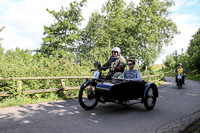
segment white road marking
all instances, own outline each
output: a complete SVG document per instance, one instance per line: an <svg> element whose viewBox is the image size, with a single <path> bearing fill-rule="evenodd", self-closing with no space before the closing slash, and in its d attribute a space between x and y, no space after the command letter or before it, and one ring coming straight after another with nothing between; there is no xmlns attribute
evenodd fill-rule
<svg viewBox="0 0 200 133"><path fill-rule="evenodd" d="M199 96L196 94L191 94L187 93L186 95L191 96Z"/></svg>

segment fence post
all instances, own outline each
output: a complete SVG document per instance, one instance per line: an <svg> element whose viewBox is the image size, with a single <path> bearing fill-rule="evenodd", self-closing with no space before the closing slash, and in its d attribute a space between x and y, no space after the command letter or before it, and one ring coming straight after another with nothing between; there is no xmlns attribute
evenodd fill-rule
<svg viewBox="0 0 200 133"><path fill-rule="evenodd" d="M61 79L61 83L63 88L63 94L66 95L65 89L66 90L68 89L66 88L64 79Z"/></svg>
<svg viewBox="0 0 200 133"><path fill-rule="evenodd" d="M72 95L71 91L68 89L67 88L65 85L67 91L69 92L67 93L69 97ZM67 83L70 81L68 80L67 79L68 82Z"/></svg>
<svg viewBox="0 0 200 133"><path fill-rule="evenodd" d="M22 81L20 80L17 81L17 87L18 85L17 91L18 95L21 95L22 93Z"/></svg>

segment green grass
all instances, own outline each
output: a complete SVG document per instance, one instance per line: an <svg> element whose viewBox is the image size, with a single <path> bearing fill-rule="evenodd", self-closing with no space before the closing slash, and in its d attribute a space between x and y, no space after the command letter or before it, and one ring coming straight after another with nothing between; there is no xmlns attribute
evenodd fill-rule
<svg viewBox="0 0 200 133"><path fill-rule="evenodd" d="M33 99L25 97L20 97L18 98L10 98L5 100L5 102L1 103L0 104L0 108L8 107L13 106L18 106L28 104L43 103L44 102L55 101L59 99L43 99L45 98L37 99Z"/></svg>
<svg viewBox="0 0 200 133"><path fill-rule="evenodd" d="M186 79L195 80L196 81L200 81L200 74L187 74L186 77Z"/></svg>
<svg viewBox="0 0 200 133"><path fill-rule="evenodd" d="M24 95L21 96L9 97L1 100L0 104L0 108L8 107L13 106L18 106L28 104L35 104L39 103L50 102L54 101L70 99L74 98L78 96L78 91L76 90L70 90L71 94L72 95L68 96L67 91L65 96L63 93L57 93L53 92L49 93L38 94L26 96L25 95L23 96Z"/></svg>
<svg viewBox="0 0 200 133"><path fill-rule="evenodd" d="M53 101L62 100L63 98L56 97L56 96L45 98L37 98L25 97L21 96L23 97L18 96L18 97L7 98L3 100L4 101L0 103L0 108L8 107L13 106L18 106L28 104L33 104L47 102Z"/></svg>
<svg viewBox="0 0 200 133"><path fill-rule="evenodd" d="M165 82L162 80L160 81L153 82L158 86L161 85Z"/></svg>
<svg viewBox="0 0 200 133"><path fill-rule="evenodd" d="M174 72L170 71L165 71L164 74L165 76L174 77Z"/></svg>
<svg viewBox="0 0 200 133"><path fill-rule="evenodd" d="M200 133L200 119L197 120L189 126L183 131L180 133Z"/></svg>

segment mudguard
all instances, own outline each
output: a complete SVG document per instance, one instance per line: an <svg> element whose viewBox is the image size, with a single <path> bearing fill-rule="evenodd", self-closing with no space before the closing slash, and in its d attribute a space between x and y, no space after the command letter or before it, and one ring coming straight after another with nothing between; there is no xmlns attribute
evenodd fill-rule
<svg viewBox="0 0 200 133"><path fill-rule="evenodd" d="M89 85L90 84L94 86L96 86L96 82L95 82L91 80L89 80L87 79L80 87L80 89L82 89Z"/></svg>
<svg viewBox="0 0 200 133"><path fill-rule="evenodd" d="M158 97L159 95L157 87L154 83L150 82L148 83L146 83L144 92L144 96L145 96L149 87L152 86L155 88L155 96Z"/></svg>

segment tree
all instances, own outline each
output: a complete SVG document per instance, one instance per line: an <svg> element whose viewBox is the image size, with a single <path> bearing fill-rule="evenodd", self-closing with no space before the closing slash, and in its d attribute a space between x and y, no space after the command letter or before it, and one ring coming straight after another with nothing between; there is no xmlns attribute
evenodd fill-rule
<svg viewBox="0 0 200 133"><path fill-rule="evenodd" d="M189 65L191 70L193 69L198 70L199 73L200 71L200 66L199 68L200 64L200 59L199 61L200 57L200 29L198 29L198 31L191 37L193 37L190 41L188 48L187 53L189 57Z"/></svg>
<svg viewBox="0 0 200 133"><path fill-rule="evenodd" d="M89 20L87 25L84 29L83 33L83 38L85 46L83 46L88 48L96 47L104 47L108 48L116 46L120 46L122 43L122 34L124 34L124 28L125 20L124 16L125 16L124 12L125 2L122 0L117 0L111 1L109 0L106 5L103 6L102 10L102 14L100 14L97 12L92 13L92 15Z"/></svg>
<svg viewBox="0 0 200 133"><path fill-rule="evenodd" d="M1 40L2 42L3 38L0 38L0 55L3 55L3 50L4 50L1 45ZM5 27L6 26L4 26L0 28L0 32L2 32Z"/></svg>
<svg viewBox="0 0 200 133"><path fill-rule="evenodd" d="M0 28L0 32L2 32L5 27L6 26L4 26ZM4 38L0 38L0 43L3 39Z"/></svg>
<svg viewBox="0 0 200 133"><path fill-rule="evenodd" d="M79 3L78 3L75 1L71 3L70 2L70 7L68 8L61 7L60 11L57 12L53 10L52 11L48 9L46 10L51 14L52 14L55 19L55 23L50 25L48 28L48 26L44 26L44 34L43 43L41 44L41 48L38 50L37 51L46 56L50 56L51 55L60 57L67 56L71 56L76 49L79 41L81 40L80 35L80 30L78 26L80 25L82 20L83 20L83 17L81 13L81 8L84 4L86 1L87 0L83 0Z"/></svg>
<svg viewBox="0 0 200 133"><path fill-rule="evenodd" d="M168 9L172 6L173 6L173 1L167 0L168 1L150 0L141 0L139 5L136 9L135 18L137 19L135 20L137 25L129 29L134 35L136 48L137 48L139 58L141 58L141 60L145 66L148 66L155 61L155 59L159 56L163 46L165 45L169 45L173 38L174 38L174 34L178 34L177 28L174 22L168 17L169 13L170 13Z"/></svg>
<svg viewBox="0 0 200 133"><path fill-rule="evenodd" d="M96 12L92 14L84 32L84 36L88 43L85 43L85 47L110 47L119 46L122 50L122 54L127 58L134 58L138 60L146 66L147 66L154 62L156 58L160 55L163 45L169 45L174 37L174 34L177 34L178 32L176 24L168 17L169 13L170 13L168 9L173 5L173 1L169 0L162 1L156 0L141 0L139 6L136 7L132 1L127 7L123 0L110 0L103 6L101 14Z"/></svg>
<svg viewBox="0 0 200 133"><path fill-rule="evenodd" d="M86 1L87 0L82 0L80 3L74 2L70 4L70 9L64 10L63 6L59 12L47 10L55 17L56 22L49 27L45 27L45 36L43 39L43 43L40 50L41 54L52 55L57 55L62 57L64 55L75 55L78 61L79 57L84 55L86 60L87 59L89 51L100 48L110 48L118 46L122 49L122 54L127 58L134 58L145 66L145 68L155 61L155 59L159 56L164 44L165 45L169 45L174 37L174 34L178 33L176 25L169 17L169 8L174 5L172 0L159 1L161 0L141 0L137 7L132 1L127 7L124 0L109 0L102 8L101 13L93 12L85 28L81 29L78 26L83 18L81 14L81 8Z"/></svg>

